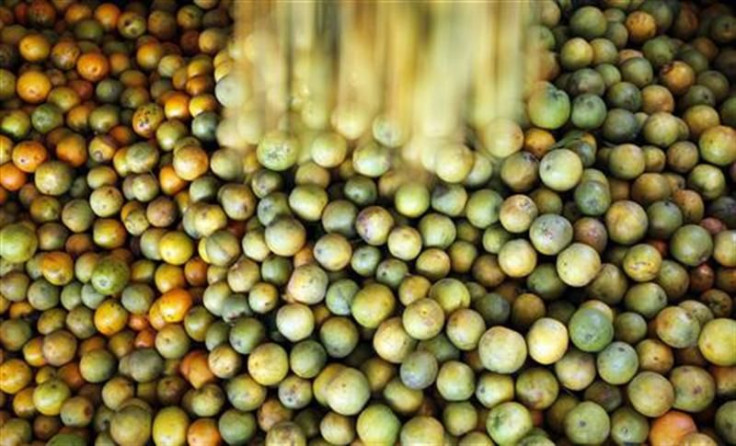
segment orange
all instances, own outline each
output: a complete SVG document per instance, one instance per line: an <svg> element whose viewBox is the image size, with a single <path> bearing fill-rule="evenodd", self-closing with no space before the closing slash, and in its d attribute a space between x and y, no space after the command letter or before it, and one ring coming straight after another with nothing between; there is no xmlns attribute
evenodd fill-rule
<svg viewBox="0 0 736 446"><path fill-rule="evenodd" d="M181 67L176 69L171 77L172 77L172 84L176 90L183 90L189 77L188 76L186 67Z"/></svg>
<svg viewBox="0 0 736 446"><path fill-rule="evenodd" d="M28 385L31 381L33 375L32 368L23 361L19 359L9 359L0 365L0 391L11 395L17 393Z"/></svg>
<svg viewBox="0 0 736 446"><path fill-rule="evenodd" d="M87 147L86 141L84 137L76 133L69 133L59 141L56 147L56 155L58 159L73 167L79 167L85 164L88 158Z"/></svg>
<svg viewBox="0 0 736 446"><path fill-rule="evenodd" d="M132 126L134 131L139 135L145 138L150 138L154 136L158 127L164 119L164 109L155 103L149 103L137 108L134 113L132 119Z"/></svg>
<svg viewBox="0 0 736 446"><path fill-rule="evenodd" d="M118 75L131 68L131 58L126 54L117 52L109 55L109 59L111 70L112 75Z"/></svg>
<svg viewBox="0 0 736 446"><path fill-rule="evenodd" d="M137 136L130 127L123 125L119 125L112 128L108 133L111 138L118 144L122 146L130 145L137 140Z"/></svg>
<svg viewBox="0 0 736 446"><path fill-rule="evenodd" d="M205 384L215 381L216 378L209 368L208 361L208 355L206 351L200 350L194 350L187 354L182 360L180 367L180 372L196 390Z"/></svg>
<svg viewBox="0 0 736 446"><path fill-rule="evenodd" d="M33 399L34 387L26 387L15 394L12 403L13 411L18 417L29 418L37 414L37 411L33 403Z"/></svg>
<svg viewBox="0 0 736 446"><path fill-rule="evenodd" d="M22 171L28 173L32 173L48 158L48 154L44 146L40 143L36 141L22 141L14 147L12 154L13 163Z"/></svg>
<svg viewBox="0 0 736 446"><path fill-rule="evenodd" d="M77 362L70 362L61 367L57 372L57 377L63 381L73 390L77 390L83 386L86 382L82 376Z"/></svg>
<svg viewBox="0 0 736 446"><path fill-rule="evenodd" d="M77 71L82 78L92 82L98 82L107 76L110 69L110 65L107 57L100 53L86 53L79 57L77 61Z"/></svg>
<svg viewBox="0 0 736 446"><path fill-rule="evenodd" d="M190 119L189 106L190 97L184 92L173 91L166 96L164 103L164 112L167 119L177 119L186 120Z"/></svg>
<svg viewBox="0 0 736 446"><path fill-rule="evenodd" d="M68 253L59 251L45 253L41 259L41 271L44 278L54 285L61 286L68 284L74 277L74 263L71 257Z"/></svg>
<svg viewBox="0 0 736 446"><path fill-rule="evenodd" d="M152 348L155 346L156 330L148 328L141 331L137 334L133 345L137 348Z"/></svg>
<svg viewBox="0 0 736 446"><path fill-rule="evenodd" d="M70 70L74 68L81 53L79 46L73 40L61 40L52 47L51 52L51 60L56 68L64 70Z"/></svg>
<svg viewBox="0 0 736 446"><path fill-rule="evenodd" d="M44 35L36 33L30 33L22 38L19 43L19 51L22 57L28 62L35 63L41 62L47 59L50 54L51 48L49 41Z"/></svg>
<svg viewBox="0 0 736 446"><path fill-rule="evenodd" d="M107 341L103 336L96 335L84 340L80 345L78 350L78 354L80 357L89 352L99 349L103 349L106 347Z"/></svg>
<svg viewBox="0 0 736 446"><path fill-rule="evenodd" d="M39 71L29 70L19 76L16 83L16 93L23 101L32 104L38 104L45 101L52 87L52 85L47 75Z"/></svg>
<svg viewBox="0 0 736 446"><path fill-rule="evenodd" d="M524 141L524 150L525 150L531 153L536 157L540 159L546 154L555 142L555 138L553 134L546 130L532 127L526 131Z"/></svg>
<svg viewBox="0 0 736 446"><path fill-rule="evenodd" d="M196 145L187 145L174 150L173 166L178 177L188 181L192 181L205 174L209 165L209 158L206 151L203 148Z"/></svg>
<svg viewBox="0 0 736 446"><path fill-rule="evenodd" d="M114 3L102 3L94 10L94 17L102 26L107 31L114 30L117 26L118 19L121 13L120 9Z"/></svg>
<svg viewBox="0 0 736 446"><path fill-rule="evenodd" d="M214 91L214 78L208 75L200 75L190 78L186 83L185 89L188 93L193 96L204 95L210 93ZM197 115L193 113L193 117Z"/></svg>
<svg viewBox="0 0 736 446"><path fill-rule="evenodd" d="M26 182L27 179L26 174L12 163L6 163L0 166L0 186L12 192L18 191Z"/></svg>
<svg viewBox="0 0 736 446"><path fill-rule="evenodd" d="M158 330L162 328L167 324L163 317L161 313L160 306L160 300L154 301L149 309L148 318L149 323L154 329Z"/></svg>
<svg viewBox="0 0 736 446"><path fill-rule="evenodd" d="M177 175L175 170L172 165L169 164L162 167L159 173L159 180L162 191L168 195L174 195L184 189L188 183Z"/></svg>
<svg viewBox="0 0 736 446"><path fill-rule="evenodd" d="M161 314L164 320L169 323L177 322L181 322L184 318L187 312L194 302L191 295L187 290L180 288L173 289L165 293L159 298Z"/></svg>
<svg viewBox="0 0 736 446"><path fill-rule="evenodd" d="M120 75L120 81L127 87L148 87L148 79L146 75L142 72L138 70L131 69L126 71Z"/></svg>
<svg viewBox="0 0 736 446"><path fill-rule="evenodd" d="M640 43L653 37L656 33L656 22L654 17L646 12L642 11L634 11L626 18L625 25L628 30L631 41L635 43Z"/></svg>
<svg viewBox="0 0 736 446"><path fill-rule="evenodd" d="M653 421L649 435L651 446L666 446L677 445L684 436L697 431L697 427L692 417L685 413L673 410L665 414Z"/></svg>
<svg viewBox="0 0 736 446"><path fill-rule="evenodd" d="M217 422L213 419L207 418L201 418L190 424L187 433L187 443L191 446L216 446L221 444L221 437L217 426Z"/></svg>
<svg viewBox="0 0 736 446"><path fill-rule="evenodd" d="M47 362L43 355L43 337L39 336L28 341L23 347L23 358L25 362L29 365L33 367L41 367L47 364Z"/></svg>
<svg viewBox="0 0 736 446"><path fill-rule="evenodd" d="M163 57L164 53L162 45L156 41L148 42L138 47L136 54L136 60L138 64L142 69L150 71L156 69L160 60Z"/></svg>
<svg viewBox="0 0 736 446"><path fill-rule="evenodd" d="M9 8L3 7L4 8L0 8L0 22L4 23L6 27L7 26L10 25L14 23L14 20L13 13Z"/></svg>
<svg viewBox="0 0 736 446"><path fill-rule="evenodd" d="M199 52L199 31L194 29L190 29L185 31L180 37L179 44L185 54L195 54Z"/></svg>
<svg viewBox="0 0 736 446"><path fill-rule="evenodd" d="M192 257L184 266L184 273L188 283L192 286L205 286L207 283L207 276L208 264L204 260L199 257Z"/></svg>
<svg viewBox="0 0 736 446"><path fill-rule="evenodd" d="M67 84L67 86L75 91L79 97L80 101L89 101L92 97L94 93L94 87L92 83L86 80L77 78L70 80ZM94 104L87 102L84 104L89 107L92 107Z"/></svg>
<svg viewBox="0 0 736 446"><path fill-rule="evenodd" d="M74 3L66 10L64 20L69 24L74 24L82 20L87 19L92 17L92 13L91 9L88 5L81 3Z"/></svg>
<svg viewBox="0 0 736 446"><path fill-rule="evenodd" d="M56 21L56 10L50 2L46 0L32 0L27 8L27 19L29 24L33 26L45 28L52 27Z"/></svg>
<svg viewBox="0 0 736 446"><path fill-rule="evenodd" d="M28 11L29 5L25 3L17 3L13 9L13 13L18 24L22 24L26 25L28 21Z"/></svg>
<svg viewBox="0 0 736 446"><path fill-rule="evenodd" d="M32 314L36 311L28 301L22 301L18 302L13 302L10 307L8 313L11 319L18 319L30 316Z"/></svg>
<svg viewBox="0 0 736 446"><path fill-rule="evenodd" d="M186 277L185 279L183 268L179 266L161 263L154 274L154 280L156 287L161 293L165 293L176 288L181 288L186 287Z"/></svg>
<svg viewBox="0 0 736 446"><path fill-rule="evenodd" d="M130 313L128 323L128 327L136 331L141 331L145 329L150 327L148 319L145 315L131 314Z"/></svg>
<svg viewBox="0 0 736 446"><path fill-rule="evenodd" d="M86 233L79 233L77 234L72 234L67 240L64 248L66 252L67 252L75 258L86 252L94 251L94 244L90 235Z"/></svg>
<svg viewBox="0 0 736 446"><path fill-rule="evenodd" d="M193 93L193 97L189 100L189 112L192 117L195 117L204 112L209 111L213 111L217 110L218 104L216 99L213 95L209 94L204 94L194 95Z"/></svg>
<svg viewBox="0 0 736 446"><path fill-rule="evenodd" d="M100 333L107 336L110 336L121 331L126 327L128 319L128 313L119 302L118 300L112 299L108 299L101 304L95 311L94 318L94 322L95 326Z"/></svg>
<svg viewBox="0 0 736 446"><path fill-rule="evenodd" d="M110 136L106 135L98 135L91 140L88 145L88 152L90 157L94 160L99 162L108 161L112 159L118 149L118 146Z"/></svg>

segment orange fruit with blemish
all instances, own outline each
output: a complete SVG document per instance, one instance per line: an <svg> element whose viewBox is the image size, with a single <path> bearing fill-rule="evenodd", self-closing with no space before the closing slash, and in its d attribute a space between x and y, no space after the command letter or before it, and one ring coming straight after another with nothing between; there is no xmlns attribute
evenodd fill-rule
<svg viewBox="0 0 736 446"><path fill-rule="evenodd" d="M39 71L33 70L28 70L21 74L16 81L16 94L25 102L31 104L38 104L46 100L52 87L52 83L47 75Z"/></svg>
<svg viewBox="0 0 736 446"><path fill-rule="evenodd" d="M20 141L13 149L12 156L13 162L21 171L28 173L32 173L49 157L46 149L40 142L30 140L28 141Z"/></svg>
<svg viewBox="0 0 736 446"><path fill-rule="evenodd" d="M80 56L77 61L77 73L84 79L93 82L97 82L103 79L108 75L110 68L109 62L106 56L100 53L87 53Z"/></svg>

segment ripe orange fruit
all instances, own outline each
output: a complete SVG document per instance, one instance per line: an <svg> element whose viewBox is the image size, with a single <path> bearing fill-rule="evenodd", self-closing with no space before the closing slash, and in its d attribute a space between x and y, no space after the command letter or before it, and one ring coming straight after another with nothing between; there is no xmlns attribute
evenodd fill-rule
<svg viewBox="0 0 736 446"><path fill-rule="evenodd" d="M649 439L652 446L667 446L679 444L681 439L685 436L693 432L697 432L697 427L692 417L685 413L673 410L668 412L655 420L652 424L649 435Z"/></svg>
<svg viewBox="0 0 736 446"><path fill-rule="evenodd" d="M32 104L38 104L45 101L52 87L51 82L47 75L39 71L29 70L19 76L16 83L16 92L23 101Z"/></svg>
<svg viewBox="0 0 736 446"><path fill-rule="evenodd" d="M26 182L27 179L26 174L12 163L6 163L0 166L0 186L12 192L18 191Z"/></svg>
<svg viewBox="0 0 736 446"><path fill-rule="evenodd" d="M107 57L100 53L86 53L79 57L77 61L77 71L82 78L92 82L98 82L107 76L110 70L110 65Z"/></svg>
<svg viewBox="0 0 736 446"><path fill-rule="evenodd" d="M28 173L32 173L48 158L48 154L44 146L40 143L36 141L22 141L13 148L12 157L14 165L24 172Z"/></svg>

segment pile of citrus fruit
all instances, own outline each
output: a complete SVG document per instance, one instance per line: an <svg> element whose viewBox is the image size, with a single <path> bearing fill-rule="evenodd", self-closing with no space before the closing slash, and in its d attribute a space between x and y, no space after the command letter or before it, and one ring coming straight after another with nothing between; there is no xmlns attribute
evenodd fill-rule
<svg viewBox="0 0 736 446"><path fill-rule="evenodd" d="M224 0L102 2L69 0L2 0L0 10L0 446L153 445L537 445L650 444L654 446L736 444L736 16L730 3L667 0L535 1L539 21L529 32L538 55L541 80L525 88L525 115L517 122L497 119L468 141L454 141L438 153L436 175L428 181L404 168L395 151L368 135L353 141L330 128L309 131L293 121L290 130L270 130L256 146L241 145L220 123L224 105L232 95L232 3Z"/></svg>

